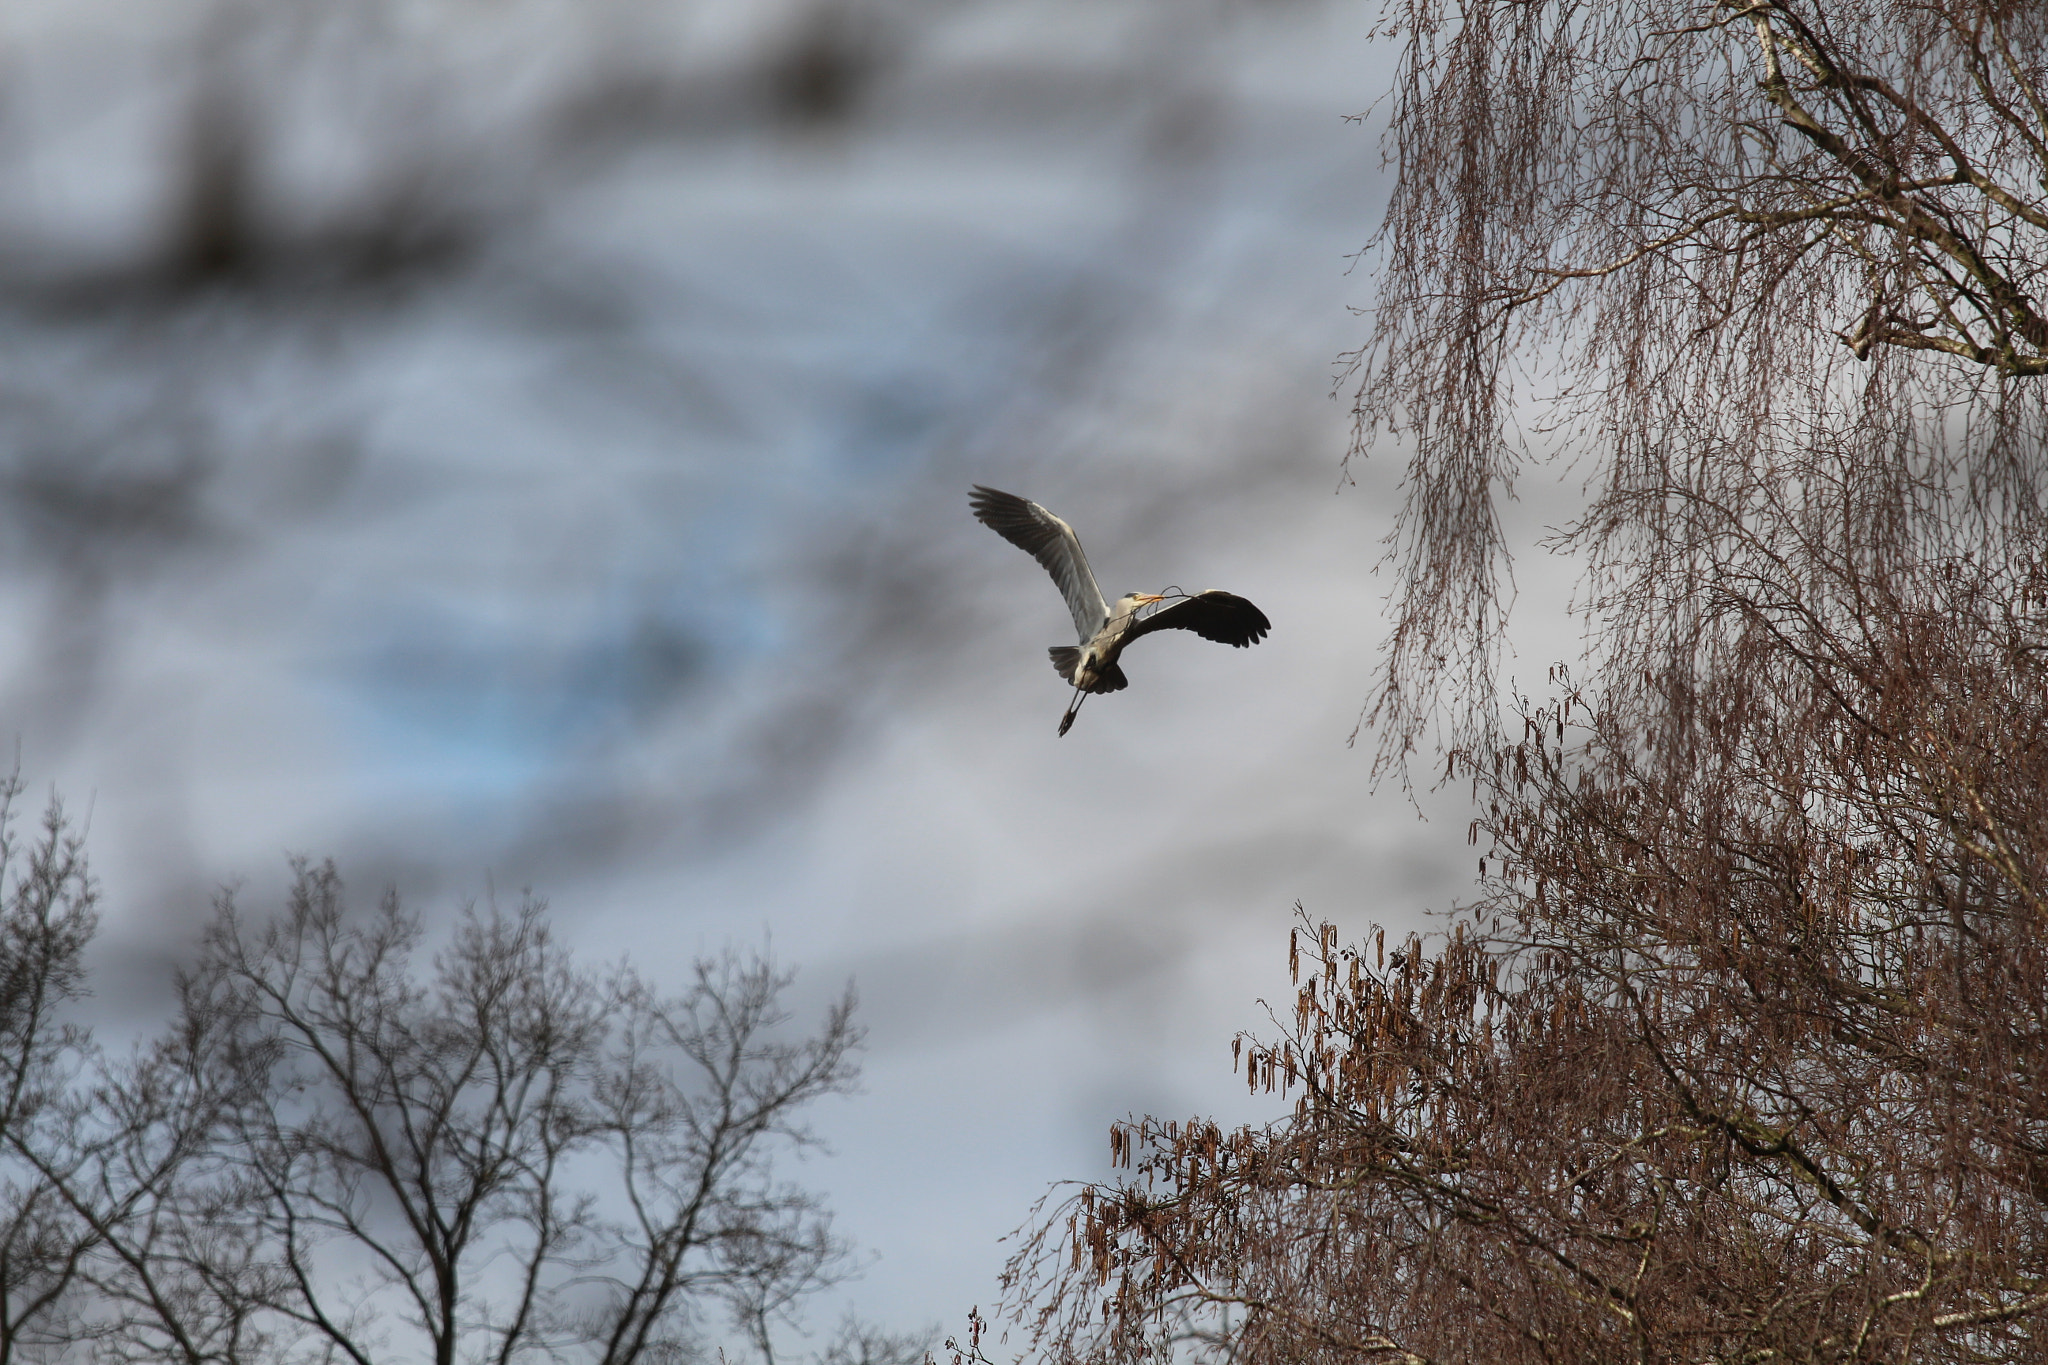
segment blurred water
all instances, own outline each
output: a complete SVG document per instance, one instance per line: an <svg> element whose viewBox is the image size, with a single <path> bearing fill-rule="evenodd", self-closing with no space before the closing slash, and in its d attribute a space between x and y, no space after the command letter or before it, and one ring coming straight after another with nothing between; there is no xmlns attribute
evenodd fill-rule
<svg viewBox="0 0 2048 1365"><path fill-rule="evenodd" d="M849 1299L886 1323L945 1322L993 1298L998 1241L1050 1182L1103 1169L1106 1124L1130 1110L1261 1115L1228 1069L1228 1039L1285 996L1284 941L1294 900L1355 929L1447 904L1466 865L1462 817L1420 826L1399 794L1370 792L1366 752L1346 749L1377 644L1391 472L1374 464L1337 497L1348 421L1328 393L1334 358L1363 339L1364 280L1344 274L1385 192L1366 111L1390 78L1367 6L1310 0L743 3L56 1L11 8L0 45L0 478L5 480L0 696L28 773L87 803L109 899L101 992L147 1013L220 882L275 886L288 850L334 855L364 898L390 883L424 906L528 883L550 896L571 939L658 976L693 953L769 934L819 1000L852 975L873 1033L866 1095L823 1117L839 1154L806 1170L878 1261ZM1066 638L1066 611L1038 568L968 518L970 482L1031 495L1075 522L1108 589L1228 586L1267 608L1274 636L1245 653L1167 635L1132 652L1130 692L1092 701L1066 740L1052 733L1065 699L1043 649Z"/></svg>

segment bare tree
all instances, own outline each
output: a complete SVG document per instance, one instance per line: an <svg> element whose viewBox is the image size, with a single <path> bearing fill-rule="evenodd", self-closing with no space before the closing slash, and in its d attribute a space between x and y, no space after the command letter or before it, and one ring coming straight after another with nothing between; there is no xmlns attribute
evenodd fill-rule
<svg viewBox="0 0 2048 1365"><path fill-rule="evenodd" d="M0 913L0 1063L6 1070L0 1120L0 1359L58 1359L87 1348L114 1359L207 1361L249 1359L247 1321L209 1293L204 1277L165 1265L154 1252L167 1240L211 1237L202 1220L188 1226L164 1213L178 1204L181 1181L208 1138L235 1077L217 1064L217 1030L184 1028L121 1059L109 1058L69 1012L86 991L85 952L96 927L97 893L80 838L53 797L34 842L20 842L12 818L22 787L17 774L0 782L0 864L8 878Z"/></svg>
<svg viewBox="0 0 2048 1365"><path fill-rule="evenodd" d="M239 1233L231 1202L207 1182L207 1157L254 1078L236 1063L231 1032L220 1019L187 1015L180 1025L119 1059L102 1056L55 1108L53 1129L22 1149L91 1232L93 1245L83 1267L87 1310L69 1345L91 1344L95 1358L121 1362L179 1362L209 1365L265 1359L277 1343L259 1311L259 1285L276 1283L279 1274L258 1245Z"/></svg>
<svg viewBox="0 0 2048 1365"><path fill-rule="evenodd" d="M1413 1L1390 24L1408 44L1392 137L1402 176L1386 228L1382 330L1359 364L1364 434L1400 429L1415 442L1401 543L1407 590L1376 708L1390 760L1424 744L1439 686L1450 710L1436 758L1474 791L1481 894L1437 939L1350 946L1309 916L1290 947L1295 1009L1235 1052L1253 1089L1294 1097L1292 1111L1263 1129L1143 1119L1114 1128L1111 1153L1129 1172L1038 1217L1009 1268L1007 1309L1038 1352L1061 1361L1191 1357L1248 1362L2036 1361L2048 1311L2048 545L2039 501L2048 331L2035 296L2048 263L2048 26L2038 5L1767 0L1599 5ZM1553 671L1549 696L1517 699L1504 730L1492 676L1501 535L1491 500L1516 470L1517 375L1553 391L1534 419L1580 439L1598 465L1588 515L1560 541L1591 556L1592 669Z"/></svg>
<svg viewBox="0 0 2048 1365"><path fill-rule="evenodd" d="M0 1365L31 1359L78 1336L78 1301L86 1259L96 1246L92 1224L70 1208L42 1160L27 1156L70 1147L59 1117L80 1071L92 1061L90 1039L66 1018L66 1007L84 991L83 953L96 925L96 894L79 841L52 800L36 837L25 841L16 823L22 779L12 772L0 781Z"/></svg>
<svg viewBox="0 0 2048 1365"><path fill-rule="evenodd" d="M1011 1267L1012 1304L1040 1349L1057 1359L1138 1360L1173 1342L1235 1361L2036 1361L2048 1316L2048 1083L2048 678L2039 613L2048 600L2048 567L2036 565L1864 581L1867 615L1848 631L1768 586L1717 602L1746 655L1687 704L1710 718L1682 760L1648 747L1644 717L1604 709L1572 690L1473 770L1491 838L1485 896L1439 941L1344 949L1326 924L1291 946L1300 992L1284 1028L1241 1054L1252 1087L1298 1096L1292 1114L1262 1131L1147 1120L1117 1128L1111 1149L1133 1175L1082 1194L1039 1225Z"/></svg>
<svg viewBox="0 0 2048 1365"><path fill-rule="evenodd" d="M1495 504L1530 460L1562 450L1586 468L1592 503L1556 545L1586 553L1591 567L1588 619L1606 692L1695 667L1716 638L1700 606L1707 583L1744 544L1736 528L1772 521L1874 570L1896 559L2040 545L2048 323L2038 299L2048 262L2048 12L1999 0L1637 0L1605 6L1553 0L1393 0L1384 27L1405 43L1387 145L1399 177L1381 234L1374 341L1354 358L1360 455L1398 439L1408 453L1407 501L1389 550L1401 573L1395 629L1370 711L1386 760L1404 761L1442 718L1450 748L1483 743L1499 725L1493 678L1503 610L1503 532Z"/></svg>
<svg viewBox="0 0 2048 1365"><path fill-rule="evenodd" d="M186 986L181 1036L209 1038L208 1053L230 1078L204 1146L143 1224L109 1230L122 1258L109 1286L131 1310L123 1325L126 1350L203 1360L424 1358L436 1361L578 1358L622 1363L690 1355L717 1307L768 1356L771 1326L849 1267L815 1197L774 1179L773 1153L810 1143L799 1111L854 1082L852 996L836 1004L815 1036L782 1040L787 974L754 957L699 963L693 988L671 999L625 971L580 970L550 936L538 902L510 914L468 912L427 973L418 969L423 927L388 896L373 916L350 916L334 868L301 864L284 915L252 926L226 896Z"/></svg>
<svg viewBox="0 0 2048 1365"><path fill-rule="evenodd" d="M96 896L78 839L53 804L37 841L23 844L0 818L0 1039L0 1361L70 1358L227 1365L304 1360L584 1360L612 1365L700 1358L727 1332L772 1363L777 1337L811 1297L855 1268L818 1198L778 1176L778 1159L816 1144L802 1118L814 1100L852 1088L859 1037L850 989L811 1034L793 1034L783 999L794 977L761 955L731 954L697 963L687 990L668 994L629 970L580 968L550 936L542 905L530 899L513 914L469 910L427 965L424 926L388 896L372 914L350 914L334 867L300 862L283 914L251 922L227 893L180 988L180 1017L163 1036L118 1059L105 1056L65 1012L81 993ZM921 1358L926 1338L890 1335L849 1317L819 1356L863 1365L898 1365ZM20 784L0 782L0 817L10 814Z"/></svg>
<svg viewBox="0 0 2048 1365"><path fill-rule="evenodd" d="M801 1042L779 1041L775 1031L787 1020L778 999L790 980L765 961L728 959L697 964L695 988L679 999L665 1000L633 989L595 1097L602 1129L612 1147L627 1214L608 1231L612 1249L602 1267L606 1298L594 1315L606 1365L646 1359L651 1345L670 1342L679 1311L706 1299L722 1303L768 1362L774 1360L770 1327L805 1295L838 1279L845 1270L844 1251L814 1197L776 1181L768 1156L774 1144L808 1145L813 1138L796 1120L808 1099L850 1086L854 1075L847 1053L856 1038L850 993L832 1009L820 1034ZM868 1340L856 1324L843 1340Z"/></svg>

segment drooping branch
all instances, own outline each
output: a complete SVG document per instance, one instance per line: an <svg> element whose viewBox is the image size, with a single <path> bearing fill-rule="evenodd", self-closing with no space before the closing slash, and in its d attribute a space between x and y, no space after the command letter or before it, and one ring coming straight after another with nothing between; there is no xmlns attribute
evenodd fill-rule
<svg viewBox="0 0 2048 1365"><path fill-rule="evenodd" d="M1387 145L1400 174L1373 249L1378 267L1371 342L1353 357L1359 458L1394 450L1406 460L1405 499L1386 552L1396 579L1383 669L1366 712L1386 764L1428 747L1472 752L1496 733L1509 545L1497 505L1533 461L1568 455L1588 477L1589 505L1552 547L1586 554L1585 620L1591 662L1607 686L1696 669L1718 640L1698 601L1732 534L1745 525L1833 526L1834 546L1868 561L2034 544L2043 538L2048 349L2048 14L1986 0L1884 1L1846 9L1799 0L1637 0L1614 7L1500 0L1398 0L1384 30L1405 42Z"/></svg>

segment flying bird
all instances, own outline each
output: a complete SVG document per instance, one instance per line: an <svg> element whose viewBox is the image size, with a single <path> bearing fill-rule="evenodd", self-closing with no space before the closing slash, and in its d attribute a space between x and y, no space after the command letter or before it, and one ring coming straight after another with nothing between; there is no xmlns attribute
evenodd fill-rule
<svg viewBox="0 0 2048 1365"><path fill-rule="evenodd" d="M1011 543L1033 555L1050 574L1066 600L1079 636L1079 646L1053 646L1048 651L1056 672L1074 688L1073 696L1057 733L1066 735L1086 694L1120 691L1129 685L1118 659L1125 648L1140 636L1166 629L1189 629L1204 638L1243 649L1266 637L1272 623L1253 603L1235 594L1213 589L1190 595L1171 590L1167 593L1126 593L1113 604L1106 603L1076 534L1067 523L1036 502L977 484L969 497L975 517ZM1172 605L1146 612L1148 607L1171 599Z"/></svg>

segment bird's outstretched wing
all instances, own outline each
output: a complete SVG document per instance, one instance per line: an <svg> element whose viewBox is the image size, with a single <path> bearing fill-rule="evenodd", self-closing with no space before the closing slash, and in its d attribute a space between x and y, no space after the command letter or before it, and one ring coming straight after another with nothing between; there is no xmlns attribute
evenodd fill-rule
<svg viewBox="0 0 2048 1365"><path fill-rule="evenodd" d="M1068 603L1081 644L1090 641L1107 620L1107 606L1076 535L1068 524L1038 504L1012 494L976 485L969 500L976 517L1011 543L1031 553L1053 578Z"/></svg>
<svg viewBox="0 0 2048 1365"><path fill-rule="evenodd" d="M1249 600L1231 593L1212 589L1179 600L1140 619L1128 630L1127 641L1164 629L1188 629L1206 639L1240 648L1250 646L1266 636L1271 627L1270 619Z"/></svg>

